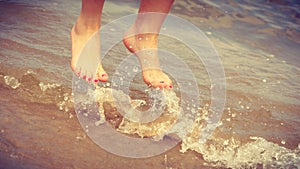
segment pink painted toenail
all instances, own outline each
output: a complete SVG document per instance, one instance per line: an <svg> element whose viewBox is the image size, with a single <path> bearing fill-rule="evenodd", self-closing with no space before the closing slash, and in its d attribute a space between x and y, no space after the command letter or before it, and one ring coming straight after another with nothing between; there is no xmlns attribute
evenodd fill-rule
<svg viewBox="0 0 300 169"><path fill-rule="evenodd" d="M105 74L100 75L103 77L107 75Z"/></svg>
<svg viewBox="0 0 300 169"><path fill-rule="evenodd" d="M100 82L96 79L93 81L96 83Z"/></svg>
<svg viewBox="0 0 300 169"><path fill-rule="evenodd" d="M91 76L90 78L88 78L89 83L92 79Z"/></svg>
<svg viewBox="0 0 300 169"><path fill-rule="evenodd" d="M79 76L80 76L80 72L77 72L76 75Z"/></svg>
<svg viewBox="0 0 300 169"><path fill-rule="evenodd" d="M86 75L85 74L82 78L85 80L86 79Z"/></svg>
<svg viewBox="0 0 300 169"><path fill-rule="evenodd" d="M174 87L171 85L168 87L171 89Z"/></svg>

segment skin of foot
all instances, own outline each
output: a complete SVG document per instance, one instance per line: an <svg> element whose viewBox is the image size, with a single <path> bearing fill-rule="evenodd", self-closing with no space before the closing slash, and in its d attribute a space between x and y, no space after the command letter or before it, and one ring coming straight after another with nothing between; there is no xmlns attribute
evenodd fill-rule
<svg viewBox="0 0 300 169"><path fill-rule="evenodd" d="M97 83L99 81L105 82L108 80L108 76L101 64L100 53L100 34L99 32L100 24L90 25L83 21L79 18L76 23L73 27L71 31L72 50L72 54L71 67L74 72L83 79L89 82L93 82Z"/></svg>
<svg viewBox="0 0 300 169"><path fill-rule="evenodd" d="M80 25L80 22L77 22L73 27L71 31L72 49L72 56L71 67L74 72L83 79L90 82L93 81L97 83L98 81L105 82L108 80L108 76L101 64L100 55L100 39L99 26L92 26ZM131 32L131 34L125 34L123 41L126 48L137 56L140 62L143 71L142 72L143 78L145 83L150 86L156 88L162 88L172 89L172 82L168 76L161 70L159 63L157 48L158 39L158 35L153 33L136 34L135 36L132 32L134 32L134 28L129 28L131 29L127 32Z"/></svg>
<svg viewBox="0 0 300 169"><path fill-rule="evenodd" d="M136 32L134 26L132 26L125 34L123 40L123 42L125 46L129 51L133 53L138 57L142 70L142 75L145 83L150 86L156 88L160 88L173 89L172 82L168 76L161 70L159 62L157 44L158 46L158 34L152 33L144 33L136 34L132 32Z"/></svg>

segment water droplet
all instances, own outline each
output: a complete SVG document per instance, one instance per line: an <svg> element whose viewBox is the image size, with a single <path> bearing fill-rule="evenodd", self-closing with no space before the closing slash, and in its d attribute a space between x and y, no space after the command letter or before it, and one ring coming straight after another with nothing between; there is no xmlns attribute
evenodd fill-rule
<svg viewBox="0 0 300 169"><path fill-rule="evenodd" d="M24 74L36 74L32 69L28 69L26 73Z"/></svg>
<svg viewBox="0 0 300 169"><path fill-rule="evenodd" d="M224 146L229 145L229 140L225 140L223 143L223 145L226 145Z"/></svg>
<svg viewBox="0 0 300 169"><path fill-rule="evenodd" d="M134 73L138 72L138 67L134 66L133 68L133 72L136 72Z"/></svg>

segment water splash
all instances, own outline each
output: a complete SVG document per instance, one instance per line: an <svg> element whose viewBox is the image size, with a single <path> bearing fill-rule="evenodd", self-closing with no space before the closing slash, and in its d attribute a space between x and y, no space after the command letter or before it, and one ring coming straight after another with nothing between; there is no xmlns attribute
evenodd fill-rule
<svg viewBox="0 0 300 169"><path fill-rule="evenodd" d="M180 112L179 101L174 92L165 92L166 97L166 103L167 107L160 117L148 123L143 123L131 121L131 120L127 118L123 118L117 127L117 130L122 133L131 134L136 134L142 137L147 137L151 136L160 137L165 135L168 131L175 123ZM132 107L124 106L122 107L126 109L121 111L128 112L132 112L132 109L141 109L142 106L145 105L145 100L139 100L137 99L133 100L128 96L121 91L117 91L110 88L102 88L98 87L95 91L95 97L99 104L99 109L100 121L97 121L96 124L99 125L104 122L103 118L107 120L107 116L109 116L109 113L116 112L118 108L116 103L114 97L118 97L125 104L129 103ZM134 118L133 116L138 114L132 113L133 114L128 113L130 114L130 118ZM118 112L118 117L123 115ZM117 103L120 104L120 102Z"/></svg>
<svg viewBox="0 0 300 169"><path fill-rule="evenodd" d="M101 121L96 122L98 126L106 120L112 124L114 120L119 120L118 124L114 126L118 132L133 135L137 135L142 138L145 137L151 137L158 140L167 134L174 133L182 139L181 148L181 152L184 153L189 150L192 150L202 154L204 159L207 163L207 165L217 167L242 168L255 168L259 167L268 168L296 168L300 166L300 144L295 150L288 149L277 144L270 142L263 138L259 137L250 137L250 141L246 142L246 143L236 138L226 138L213 136L204 143L199 141L200 136L206 133L201 133L201 129L208 126L204 125L210 112L209 107L207 104L202 107L197 109L197 118L193 121L181 121L180 113L182 110L180 107L180 100L174 91L166 91L164 92L166 100L166 108L159 118L149 123L141 123L133 122L126 118L121 117L122 115L118 114L112 95L112 88L102 88L98 87L95 91L95 97L99 104L100 117ZM134 108L139 108L146 102L143 100L133 100L122 92L117 90L117 97L122 97L128 100ZM186 125L186 123L192 126L192 130L187 133L181 127ZM112 112L113 116L108 115ZM222 122L217 125L222 125Z"/></svg>
<svg viewBox="0 0 300 169"><path fill-rule="evenodd" d="M54 83L49 83L45 84L42 82L40 82L39 85L40 89L44 92L49 89L53 89L58 87L62 85Z"/></svg>
<svg viewBox="0 0 300 169"><path fill-rule="evenodd" d="M12 76L5 76L3 77L4 79L5 84L9 86L14 89L17 89L21 84L19 81L19 80Z"/></svg>
<svg viewBox="0 0 300 169"><path fill-rule="evenodd" d="M194 137L190 137L183 140L181 152L185 152L190 149L202 154L204 159L209 163L209 166L219 167L238 168L300 168L300 143L297 148L293 150L280 146L277 144L270 142L263 138L259 137L250 137L251 141L246 143L243 143L237 139L233 138L226 139L219 137L215 137L205 144L201 144L196 142L190 141Z"/></svg>

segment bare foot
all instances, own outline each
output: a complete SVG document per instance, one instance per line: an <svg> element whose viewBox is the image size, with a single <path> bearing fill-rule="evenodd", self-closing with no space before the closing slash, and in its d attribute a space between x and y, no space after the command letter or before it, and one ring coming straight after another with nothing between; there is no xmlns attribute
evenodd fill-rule
<svg viewBox="0 0 300 169"><path fill-rule="evenodd" d="M163 88L172 89L172 82L168 76L161 69L159 63L157 47L158 34L152 34L154 33L136 34L132 32L136 32L132 26L129 31L125 34L123 41L124 44L129 51L135 54L138 58L141 65L143 78L146 84L155 88Z"/></svg>
<svg viewBox="0 0 300 169"><path fill-rule="evenodd" d="M77 75L90 82L92 81L96 82L100 81L104 82L108 80L108 76L101 64L100 55L100 33L98 32L100 25L92 26L80 23L80 18L73 27L71 31L72 49L72 55L71 68Z"/></svg>

